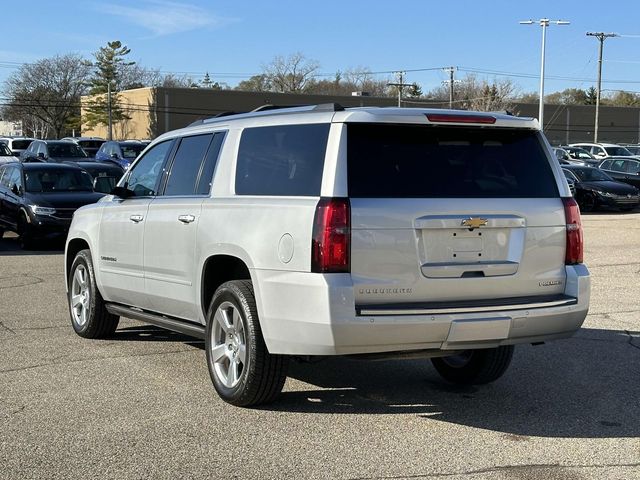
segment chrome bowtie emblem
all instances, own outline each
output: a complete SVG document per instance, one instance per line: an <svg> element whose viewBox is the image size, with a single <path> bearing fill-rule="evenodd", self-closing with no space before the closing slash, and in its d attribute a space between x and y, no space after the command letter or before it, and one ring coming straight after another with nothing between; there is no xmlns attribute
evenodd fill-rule
<svg viewBox="0 0 640 480"><path fill-rule="evenodd" d="M478 228L484 226L488 225L488 220L486 219L481 218L477 217L470 217L470 218L462 220L462 221L461 225L472 229Z"/></svg>

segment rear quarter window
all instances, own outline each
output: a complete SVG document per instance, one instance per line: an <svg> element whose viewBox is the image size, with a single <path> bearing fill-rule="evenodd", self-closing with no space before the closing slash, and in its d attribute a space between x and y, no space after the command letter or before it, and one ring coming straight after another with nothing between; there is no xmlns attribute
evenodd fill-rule
<svg viewBox="0 0 640 480"><path fill-rule="evenodd" d="M319 196L320 192L329 128L329 124L309 124L307 125L290 125L248 128L243 131L240 142L236 169L235 190L238 195L299 196Z"/></svg>
<svg viewBox="0 0 640 480"><path fill-rule="evenodd" d="M348 185L350 197L373 198L548 198L559 196L556 181L537 131L524 129L378 124L364 124L355 123L347 125L348 139Z"/></svg>

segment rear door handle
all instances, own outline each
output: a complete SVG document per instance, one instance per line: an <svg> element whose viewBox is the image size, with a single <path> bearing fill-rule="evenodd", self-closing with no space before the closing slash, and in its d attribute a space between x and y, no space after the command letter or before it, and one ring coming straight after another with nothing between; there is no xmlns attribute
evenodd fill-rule
<svg viewBox="0 0 640 480"><path fill-rule="evenodd" d="M188 214L186 215L180 215L178 218L179 221L185 224L191 223L194 222L196 217L194 215Z"/></svg>
<svg viewBox="0 0 640 480"><path fill-rule="evenodd" d="M135 214L137 215L132 215L130 216L130 220L134 222L134 223L138 223L142 221L144 217L142 216L144 215L139 215Z"/></svg>

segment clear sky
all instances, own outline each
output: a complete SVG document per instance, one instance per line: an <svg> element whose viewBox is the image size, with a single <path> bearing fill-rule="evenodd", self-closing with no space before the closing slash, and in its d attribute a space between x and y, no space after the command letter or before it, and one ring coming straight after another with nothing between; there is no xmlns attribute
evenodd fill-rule
<svg viewBox="0 0 640 480"><path fill-rule="evenodd" d="M320 73L332 75L338 70L367 67L374 72L407 70L407 81L420 83L424 92L439 86L447 74L437 68L453 65L462 69L457 75L462 76L467 71L479 71L478 76L490 79L500 75L482 72L508 72L523 92L537 91L540 67L541 27L518 25L518 20L547 18L572 21L570 26L551 26L547 31L547 68L546 93L570 87L586 88L594 84L597 73L597 39L585 36L586 31L616 32L623 36L605 41L605 62L603 68L603 89L621 89L640 92L640 0L549 0L526 1L513 0L403 1L268 1L144 0L68 1L32 0L5 4L0 51L0 82L19 64L58 54L76 52L87 56L111 40L120 40L133 50L129 57L143 65L200 79L207 70L212 79L232 86L256 73L275 56L299 52L321 64ZM436 68L430 71L408 71Z"/></svg>

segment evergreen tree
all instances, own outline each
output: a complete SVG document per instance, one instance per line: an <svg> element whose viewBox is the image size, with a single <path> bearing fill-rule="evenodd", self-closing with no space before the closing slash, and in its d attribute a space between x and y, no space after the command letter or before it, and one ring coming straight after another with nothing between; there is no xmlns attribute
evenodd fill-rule
<svg viewBox="0 0 640 480"><path fill-rule="evenodd" d="M111 116L113 124L130 119L122 105L118 92L123 89L122 79L124 70L133 66L135 62L126 61L126 56L132 51L119 41L107 42L107 46L99 48L94 54L94 63L95 71L89 82L89 94L94 97L85 104L86 112L83 121L90 129L100 125L108 126L109 116L108 91L110 86L111 94Z"/></svg>

